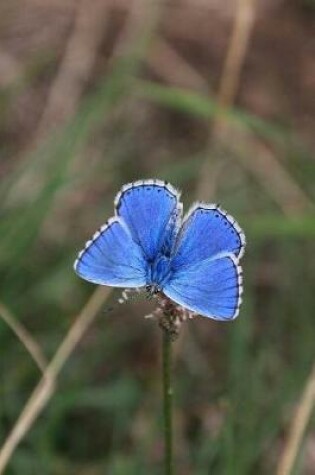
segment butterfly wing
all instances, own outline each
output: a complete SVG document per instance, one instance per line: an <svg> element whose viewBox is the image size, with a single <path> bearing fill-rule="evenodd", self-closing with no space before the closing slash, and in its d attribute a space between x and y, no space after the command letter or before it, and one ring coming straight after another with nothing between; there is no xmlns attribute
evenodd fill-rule
<svg viewBox="0 0 315 475"><path fill-rule="evenodd" d="M235 220L223 210L215 205L205 205L197 203L188 214L179 233L174 256L171 263L172 271L172 276L163 288L163 292L170 298L184 307L205 316L221 320L230 320L237 316L241 302L242 284L241 268L238 262L239 257L244 253L245 235Z"/></svg>
<svg viewBox="0 0 315 475"><path fill-rule="evenodd" d="M182 228L179 234L176 249L176 254L173 263L176 268L185 265L193 264L217 255L221 253L231 253L239 258L243 255L245 246L245 236L242 230L236 221L222 209L216 205L204 205L198 202L188 213L184 220Z"/></svg>
<svg viewBox="0 0 315 475"><path fill-rule="evenodd" d="M177 303L187 309L204 316L219 320L230 320L235 318L238 314L241 301L242 287L242 281L241 268L238 263L238 261L233 254L227 254L215 259L206 259L201 262L177 269L170 280L163 289L164 294Z"/></svg>
<svg viewBox="0 0 315 475"><path fill-rule="evenodd" d="M134 242L129 230L124 222L118 217L113 217L96 233L91 240L87 242L84 250L80 252L74 266L76 273L85 280L98 284L119 287L127 287L134 288L146 285L147 264L142 251L138 244Z"/></svg>
<svg viewBox="0 0 315 475"><path fill-rule="evenodd" d="M178 192L170 185L159 180L144 180L125 185L117 196L115 202L117 215L122 218L128 227L134 241L142 248L146 258L149 261L153 261L162 247L166 239L172 239L173 232L177 222L178 217L181 212L181 204L178 200L179 196Z"/></svg>

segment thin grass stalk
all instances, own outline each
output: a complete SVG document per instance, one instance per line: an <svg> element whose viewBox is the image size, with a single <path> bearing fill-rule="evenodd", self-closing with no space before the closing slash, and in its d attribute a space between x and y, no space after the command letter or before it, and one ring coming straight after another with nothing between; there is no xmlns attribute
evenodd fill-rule
<svg viewBox="0 0 315 475"><path fill-rule="evenodd" d="M315 362L308 378L295 414L292 421L287 442L277 468L276 475L289 475L293 474L295 464L303 442L308 424L313 412L315 401Z"/></svg>
<svg viewBox="0 0 315 475"><path fill-rule="evenodd" d="M83 308L71 327L63 341L59 347L51 361L46 368L40 380L25 405L20 415L0 450L0 475L3 474L14 452L21 441L25 436L47 404L54 392L56 385L56 380L63 367L92 323L103 306L110 293L109 289L99 286L93 293L86 304Z"/></svg>
<svg viewBox="0 0 315 475"><path fill-rule="evenodd" d="M165 469L165 475L174 475L173 467L174 469L173 454L173 422L172 420L173 404L172 369L172 334L167 330L163 328L163 340L162 344L163 348L163 405L164 427L164 447Z"/></svg>
<svg viewBox="0 0 315 475"><path fill-rule="evenodd" d="M22 343L38 367L41 372L44 372L46 368L48 363L44 354L40 346L37 342L24 326L17 320L13 314L5 305L0 302L0 317L11 329Z"/></svg>

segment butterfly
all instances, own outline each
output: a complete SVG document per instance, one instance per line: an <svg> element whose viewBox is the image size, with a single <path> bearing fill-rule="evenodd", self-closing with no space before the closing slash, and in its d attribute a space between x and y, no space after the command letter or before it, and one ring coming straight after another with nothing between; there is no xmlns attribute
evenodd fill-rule
<svg viewBox="0 0 315 475"><path fill-rule="evenodd" d="M242 291L242 270L239 262L245 250L245 235L235 220L216 204L195 203L183 218L183 206L180 200L180 193L170 184L157 179L137 181L123 186L115 200L115 214L94 235L79 254L74 266L76 273L82 278L92 283L129 289L145 287L151 293L159 292L188 311L218 320L232 320L238 315Z"/></svg>

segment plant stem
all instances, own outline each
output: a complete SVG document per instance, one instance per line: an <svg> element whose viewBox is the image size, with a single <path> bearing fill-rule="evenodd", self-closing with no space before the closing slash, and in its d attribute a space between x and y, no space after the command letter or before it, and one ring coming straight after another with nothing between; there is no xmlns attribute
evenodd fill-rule
<svg viewBox="0 0 315 475"><path fill-rule="evenodd" d="M173 457L172 434L172 404L173 394L171 374L172 360L171 356L172 346L172 335L167 329L163 329L163 402L164 424L164 444L165 466L165 475L173 475Z"/></svg>

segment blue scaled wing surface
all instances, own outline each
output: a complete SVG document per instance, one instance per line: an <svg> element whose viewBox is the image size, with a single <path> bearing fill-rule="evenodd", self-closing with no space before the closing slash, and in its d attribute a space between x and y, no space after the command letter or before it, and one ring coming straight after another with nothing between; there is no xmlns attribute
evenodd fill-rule
<svg viewBox="0 0 315 475"><path fill-rule="evenodd" d="M179 233L171 266L172 273L170 278L163 288L165 295L187 309L201 315L219 320L230 320L237 317L241 301L242 285L242 273L238 258L243 254L245 245L245 235L233 218L220 208L214 205L197 204L188 214Z"/></svg>
<svg viewBox="0 0 315 475"><path fill-rule="evenodd" d="M122 218L128 227L134 241L142 248L145 257L149 263L153 261L166 243L171 247L171 242L175 236L175 230L178 219L181 213L182 206L178 199L180 194L170 185L160 180L144 180L125 185L117 196L115 202L117 215Z"/></svg>
<svg viewBox="0 0 315 475"><path fill-rule="evenodd" d="M80 252L74 266L76 273L84 279L93 283L117 287L128 287L132 288L144 286L146 283L147 263L145 259L141 248L133 239L131 234L126 224L118 217L114 217L109 220L107 224L97 231L91 240L87 242L84 250Z"/></svg>

